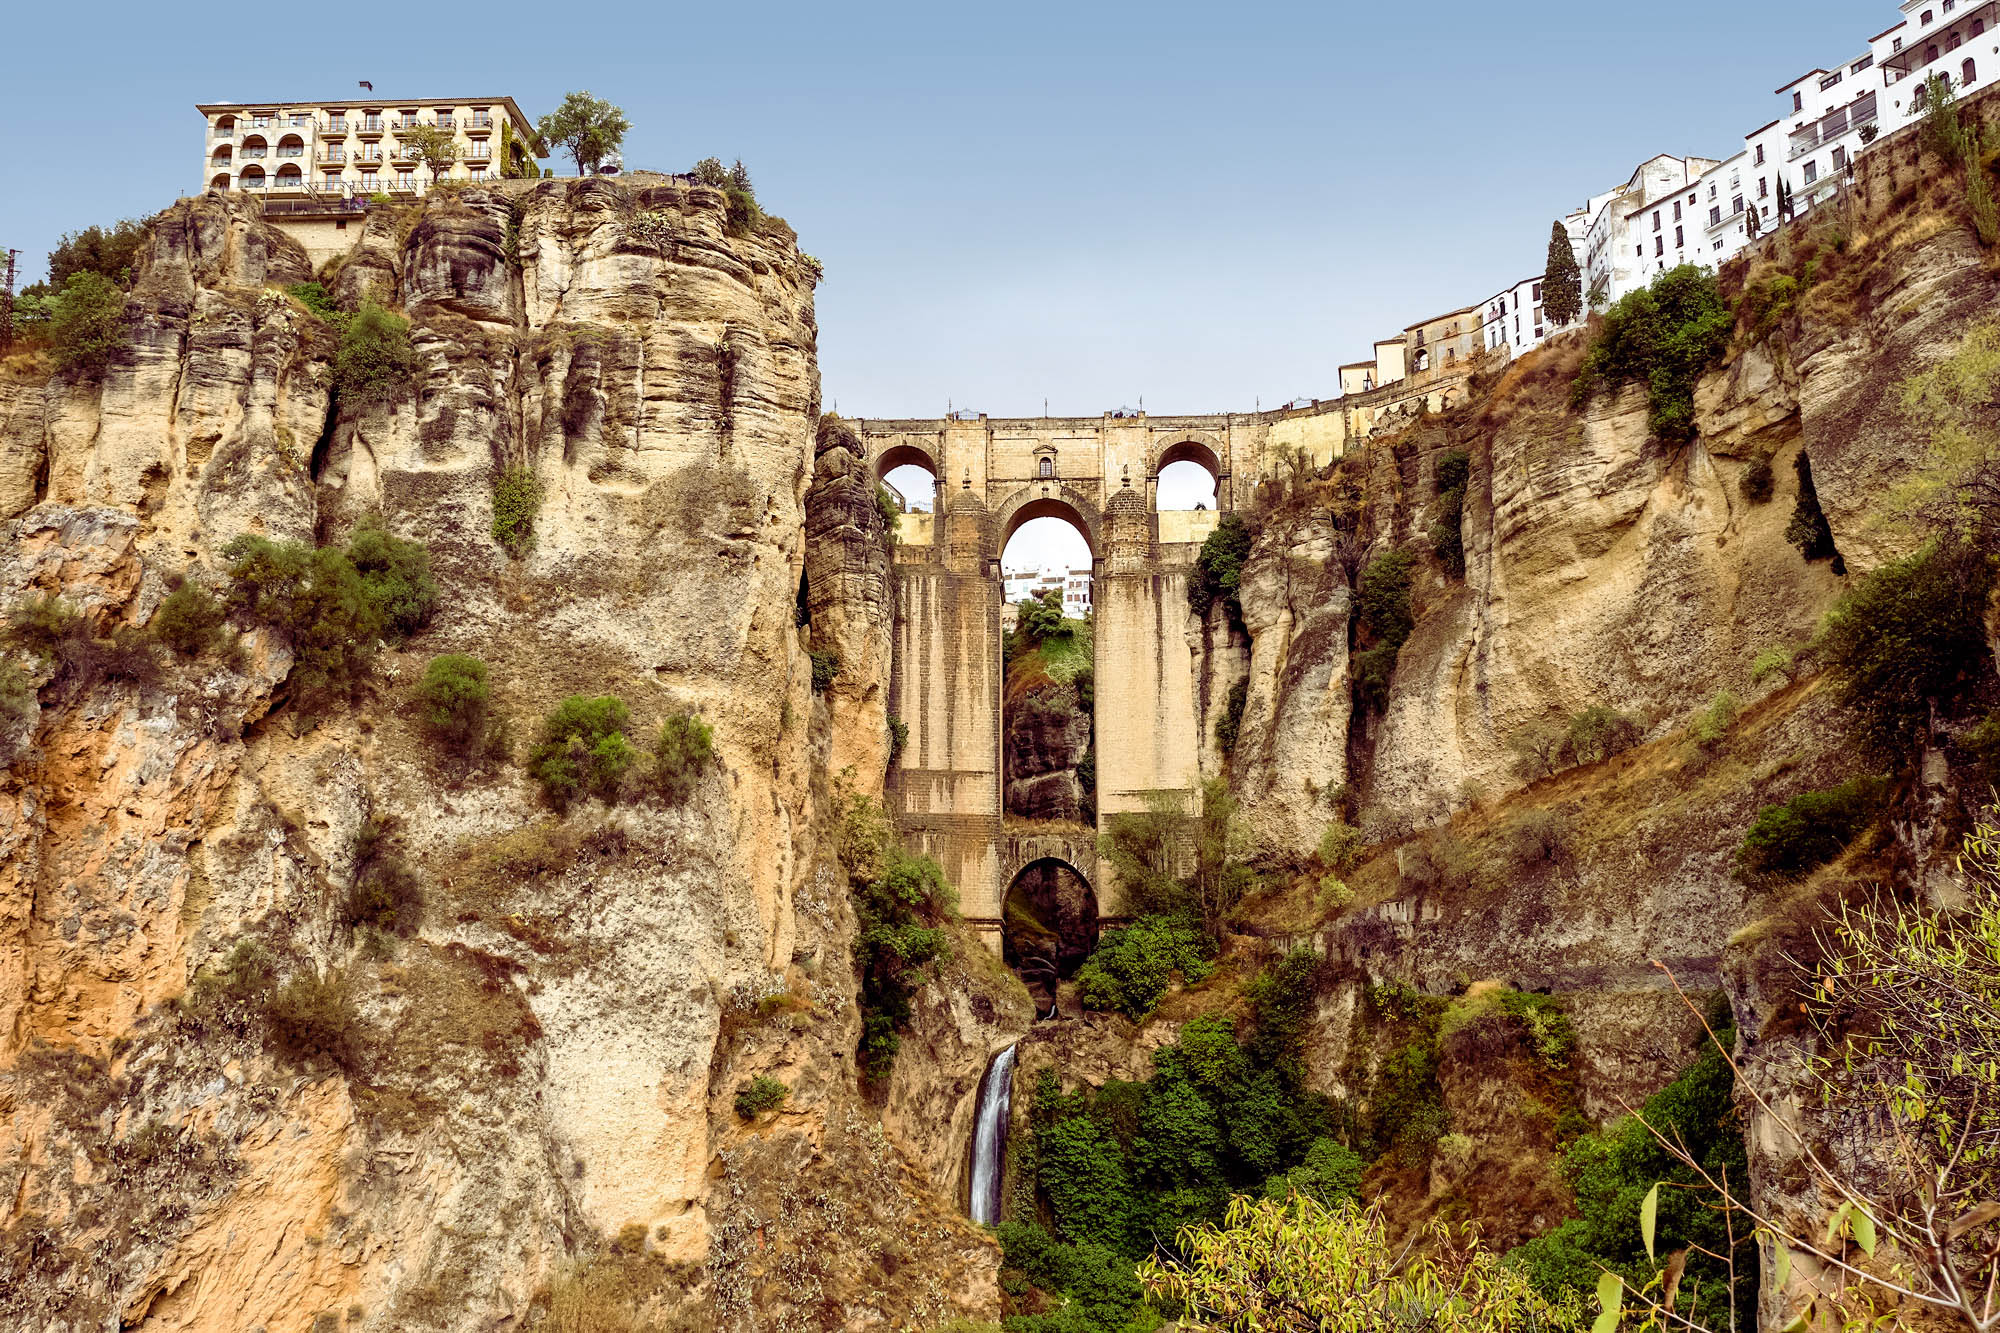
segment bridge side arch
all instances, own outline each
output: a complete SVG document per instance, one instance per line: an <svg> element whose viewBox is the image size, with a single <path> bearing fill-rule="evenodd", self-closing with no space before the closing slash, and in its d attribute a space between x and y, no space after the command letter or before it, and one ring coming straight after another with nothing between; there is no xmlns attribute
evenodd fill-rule
<svg viewBox="0 0 2000 1333"><path fill-rule="evenodd" d="M1225 511L1232 509L1228 444L1210 432L1190 430L1178 433L1155 443L1149 451L1147 477L1149 508L1158 509L1158 488L1162 471L1177 463L1191 461L1209 473L1215 484L1216 508Z"/></svg>
<svg viewBox="0 0 2000 1333"><path fill-rule="evenodd" d="M873 469L877 479L885 478L889 472L906 465L914 465L929 471L934 478L942 478L941 463L934 452L906 441L891 446L876 453L873 460Z"/></svg>

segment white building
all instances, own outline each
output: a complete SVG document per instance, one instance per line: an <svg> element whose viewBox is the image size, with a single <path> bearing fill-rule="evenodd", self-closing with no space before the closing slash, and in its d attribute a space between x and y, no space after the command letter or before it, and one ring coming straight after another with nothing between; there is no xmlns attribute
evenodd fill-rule
<svg viewBox="0 0 2000 1333"><path fill-rule="evenodd" d="M1084 620L1091 612L1091 568L1069 569L1051 567L1039 571L1010 573L1003 576L1003 595L1006 608L1013 608L1023 600L1037 599L1050 590L1061 590L1065 617Z"/></svg>
<svg viewBox="0 0 2000 1333"><path fill-rule="evenodd" d="M1508 348L1510 356L1517 356L1538 346L1558 328L1545 319L1542 306L1544 276L1538 275L1521 281L1489 298L1484 304L1483 346L1489 353Z"/></svg>
<svg viewBox="0 0 2000 1333"><path fill-rule="evenodd" d="M416 197L428 191L433 171L416 157L404 132L420 127L443 130L453 137L457 158L438 173L448 180L480 181L501 175L507 169L527 174L534 160L535 129L511 97L378 99L370 91L366 98L331 101L198 104L206 123L202 171L206 188L290 195L295 199L382 194Z"/></svg>
<svg viewBox="0 0 2000 1333"><path fill-rule="evenodd" d="M1612 192L1599 209L1587 232L1584 277L1587 303L1594 306L1614 302L1630 292L1648 286L1658 274L1688 259L1694 227L1691 211L1699 200L1694 184L1719 164L1715 159L1659 155L1639 165L1622 188Z"/></svg>

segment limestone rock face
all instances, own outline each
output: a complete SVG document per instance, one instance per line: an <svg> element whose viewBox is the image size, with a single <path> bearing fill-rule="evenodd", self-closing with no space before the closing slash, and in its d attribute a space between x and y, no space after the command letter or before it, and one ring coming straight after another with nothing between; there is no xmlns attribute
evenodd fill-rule
<svg viewBox="0 0 2000 1333"><path fill-rule="evenodd" d="M235 197L187 199L157 218L131 303L129 344L98 383L18 374L0 387L0 600L58 594L101 634L144 623L176 575L221 587L222 548L239 533L337 543L364 514L427 544L442 596L430 629L382 653L360 697L311 715L286 696L289 650L263 632L145 679L45 686L0 781L0 1231L32 1248L0 1253L0 1322L189 1329L506 1329L620 1233L678 1274L649 1315L730 1329L837 1307L845 1327L920 1327L996 1309L991 1242L958 1219L956 1160L937 1129L965 1117L985 1060L1025 1006L996 974L969 977L906 1053L887 1117L856 1086L852 913L827 838L835 760L861 795L879 795L886 749L887 557L865 464L814 449L819 400L809 267L783 228L727 236L719 193L634 178L507 184L371 215L331 290L407 310L421 372L406 394L376 407L331 400L335 333L281 290L312 275L301 250ZM408 690L443 651L482 657L519 755L563 696L618 693L641 750L666 715L695 710L713 727L717 755L688 799L547 809L517 766L452 759L420 730ZM353 1001L343 1062L285 1045L255 1010L180 1003L202 971L251 955L283 981L318 975ZM346 908L366 848L387 846L421 891L422 926L404 939L357 931ZM844 661L829 708L816 707L796 603L810 528L828 540L812 609ZM542 489L531 548L514 558L491 535L495 477L525 467ZM734 1092L760 1074L792 1089L781 1109L753 1122L736 1115Z"/></svg>
<svg viewBox="0 0 2000 1333"><path fill-rule="evenodd" d="M1003 751L1006 776L1005 806L1008 814L1034 820L1083 821L1090 794L1085 792L1077 774L1090 747L1092 720L1074 685L1044 682L1023 692L1006 712Z"/></svg>

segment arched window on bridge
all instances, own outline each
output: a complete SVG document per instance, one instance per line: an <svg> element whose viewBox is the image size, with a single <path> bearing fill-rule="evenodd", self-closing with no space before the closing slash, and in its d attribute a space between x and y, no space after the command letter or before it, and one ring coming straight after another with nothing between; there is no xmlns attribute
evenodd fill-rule
<svg viewBox="0 0 2000 1333"><path fill-rule="evenodd" d="M1035 998L1038 1011L1046 1013L1053 1009L1058 983L1071 978L1096 945L1099 937L1098 903L1092 886L1074 866L1058 858L1044 858L1024 866L1008 887L1004 907L1003 957L1019 974Z"/></svg>
<svg viewBox="0 0 2000 1333"><path fill-rule="evenodd" d="M906 513L932 513L934 508L937 474L931 458L917 448L904 446L887 451L878 462L878 475L891 490Z"/></svg>

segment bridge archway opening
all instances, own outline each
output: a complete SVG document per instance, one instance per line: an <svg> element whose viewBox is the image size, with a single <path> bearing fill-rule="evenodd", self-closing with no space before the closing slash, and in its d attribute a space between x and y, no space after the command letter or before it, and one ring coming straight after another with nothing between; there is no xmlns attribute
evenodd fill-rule
<svg viewBox="0 0 2000 1333"><path fill-rule="evenodd" d="M1033 994L1040 1012L1053 1010L1058 984L1071 978L1096 947L1099 933L1097 897L1086 876L1068 861L1046 856L1024 866L1011 881L1003 904L1003 957Z"/></svg>
<svg viewBox="0 0 2000 1333"><path fill-rule="evenodd" d="M1201 441L1189 439L1172 444L1159 455L1155 465L1155 507L1157 511L1213 510L1218 508L1221 476L1221 462L1214 450Z"/></svg>
<svg viewBox="0 0 2000 1333"><path fill-rule="evenodd" d="M877 476L903 498L907 512L933 513L939 475L935 461L921 449L905 445L886 450L877 461Z"/></svg>

